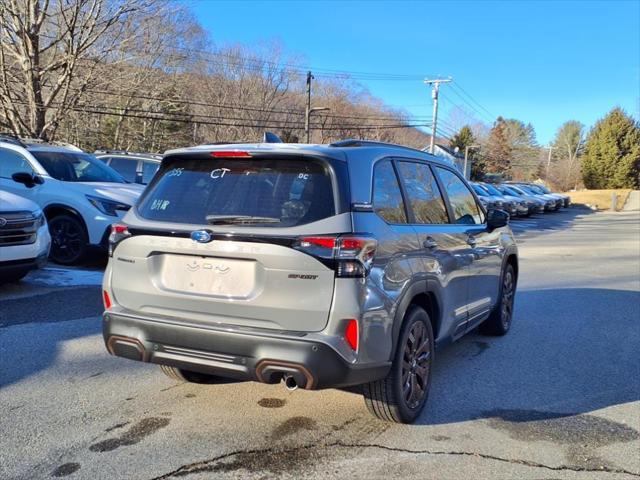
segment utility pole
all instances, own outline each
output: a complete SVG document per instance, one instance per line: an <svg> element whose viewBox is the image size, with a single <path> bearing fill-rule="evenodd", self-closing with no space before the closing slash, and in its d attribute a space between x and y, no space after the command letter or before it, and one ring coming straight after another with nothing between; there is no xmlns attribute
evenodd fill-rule
<svg viewBox="0 0 640 480"><path fill-rule="evenodd" d="M331 109L328 107L311 107L311 80L314 78L310 70L309 72L308 70L306 80L306 88L307 100L305 110L305 139L307 144L310 143L310 122L311 114L318 111L326 111Z"/></svg>
<svg viewBox="0 0 640 480"><path fill-rule="evenodd" d="M549 151L548 153L548 157L546 169L546 173L547 179L545 180L548 180L550 165L551 162L552 150L556 148L550 145L547 147Z"/></svg>
<svg viewBox="0 0 640 480"><path fill-rule="evenodd" d="M311 104L311 82L313 78L311 71L308 70L306 78L306 87L307 101L305 111L305 137L307 145L310 141L310 126Z"/></svg>
<svg viewBox="0 0 640 480"><path fill-rule="evenodd" d="M464 167L463 171L463 175L468 181L470 178L470 171L468 176L467 177L468 161L468 154L470 149L475 148L480 148L480 145L469 145L465 146Z"/></svg>
<svg viewBox="0 0 640 480"><path fill-rule="evenodd" d="M435 139L437 131L438 98L439 88L440 83L448 83L452 81L452 77L447 79L425 79L424 83L428 85L432 85L433 111L432 128L432 132L430 144L429 153L434 154Z"/></svg>

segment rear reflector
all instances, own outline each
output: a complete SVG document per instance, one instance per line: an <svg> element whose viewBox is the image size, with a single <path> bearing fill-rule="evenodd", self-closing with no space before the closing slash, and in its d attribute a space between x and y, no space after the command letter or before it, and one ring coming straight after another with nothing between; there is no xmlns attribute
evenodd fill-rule
<svg viewBox="0 0 640 480"><path fill-rule="evenodd" d="M244 151L214 151L210 154L216 158L251 158L251 153Z"/></svg>
<svg viewBox="0 0 640 480"><path fill-rule="evenodd" d="M110 297L107 291L105 290L103 290L103 301L105 309L105 310L109 310L111 308L112 304Z"/></svg>
<svg viewBox="0 0 640 480"><path fill-rule="evenodd" d="M352 350L357 351L358 347L358 322L354 319L349 320L345 329L345 339L348 344Z"/></svg>

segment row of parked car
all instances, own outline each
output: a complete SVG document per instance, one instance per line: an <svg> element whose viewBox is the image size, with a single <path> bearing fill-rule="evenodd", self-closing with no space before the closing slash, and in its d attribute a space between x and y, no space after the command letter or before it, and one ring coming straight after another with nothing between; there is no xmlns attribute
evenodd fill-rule
<svg viewBox="0 0 640 480"><path fill-rule="evenodd" d="M487 210L498 209L508 212L512 218L521 217L528 217L533 214L542 214L546 212L556 211L571 204L571 200L569 195L554 193L544 186L536 183L514 182L508 182L497 184L474 182L472 187Z"/></svg>
<svg viewBox="0 0 640 480"><path fill-rule="evenodd" d="M163 156L117 150L98 150L92 155L72 145L59 143L47 144L40 141L23 139L0 133L0 248L0 269L3 280L18 280L31 270L45 263L48 258L59 264L70 265L80 263L91 250L106 251L111 224L118 222L136 201L160 167ZM501 184L477 183L471 185L485 209L505 209L512 217L525 216L555 210L570 204L569 196L550 193L543 185L506 182Z"/></svg>

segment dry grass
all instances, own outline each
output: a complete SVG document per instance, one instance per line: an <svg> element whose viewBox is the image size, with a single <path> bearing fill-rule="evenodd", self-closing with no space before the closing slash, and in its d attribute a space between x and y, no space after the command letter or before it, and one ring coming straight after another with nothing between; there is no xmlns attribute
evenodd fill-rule
<svg viewBox="0 0 640 480"><path fill-rule="evenodd" d="M571 196L572 203L582 204L595 207L599 210L611 210L612 193L616 193L617 199L616 210L620 211L623 207L631 191L630 189L606 189L604 190L586 190L566 192L567 194Z"/></svg>

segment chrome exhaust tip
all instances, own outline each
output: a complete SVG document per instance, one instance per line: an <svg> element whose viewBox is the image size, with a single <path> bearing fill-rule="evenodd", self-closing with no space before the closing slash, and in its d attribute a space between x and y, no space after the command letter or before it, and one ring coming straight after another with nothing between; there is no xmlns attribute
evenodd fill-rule
<svg viewBox="0 0 640 480"><path fill-rule="evenodd" d="M283 378L285 388L290 391L294 391L298 388L298 384L295 378L291 375L285 375Z"/></svg>

